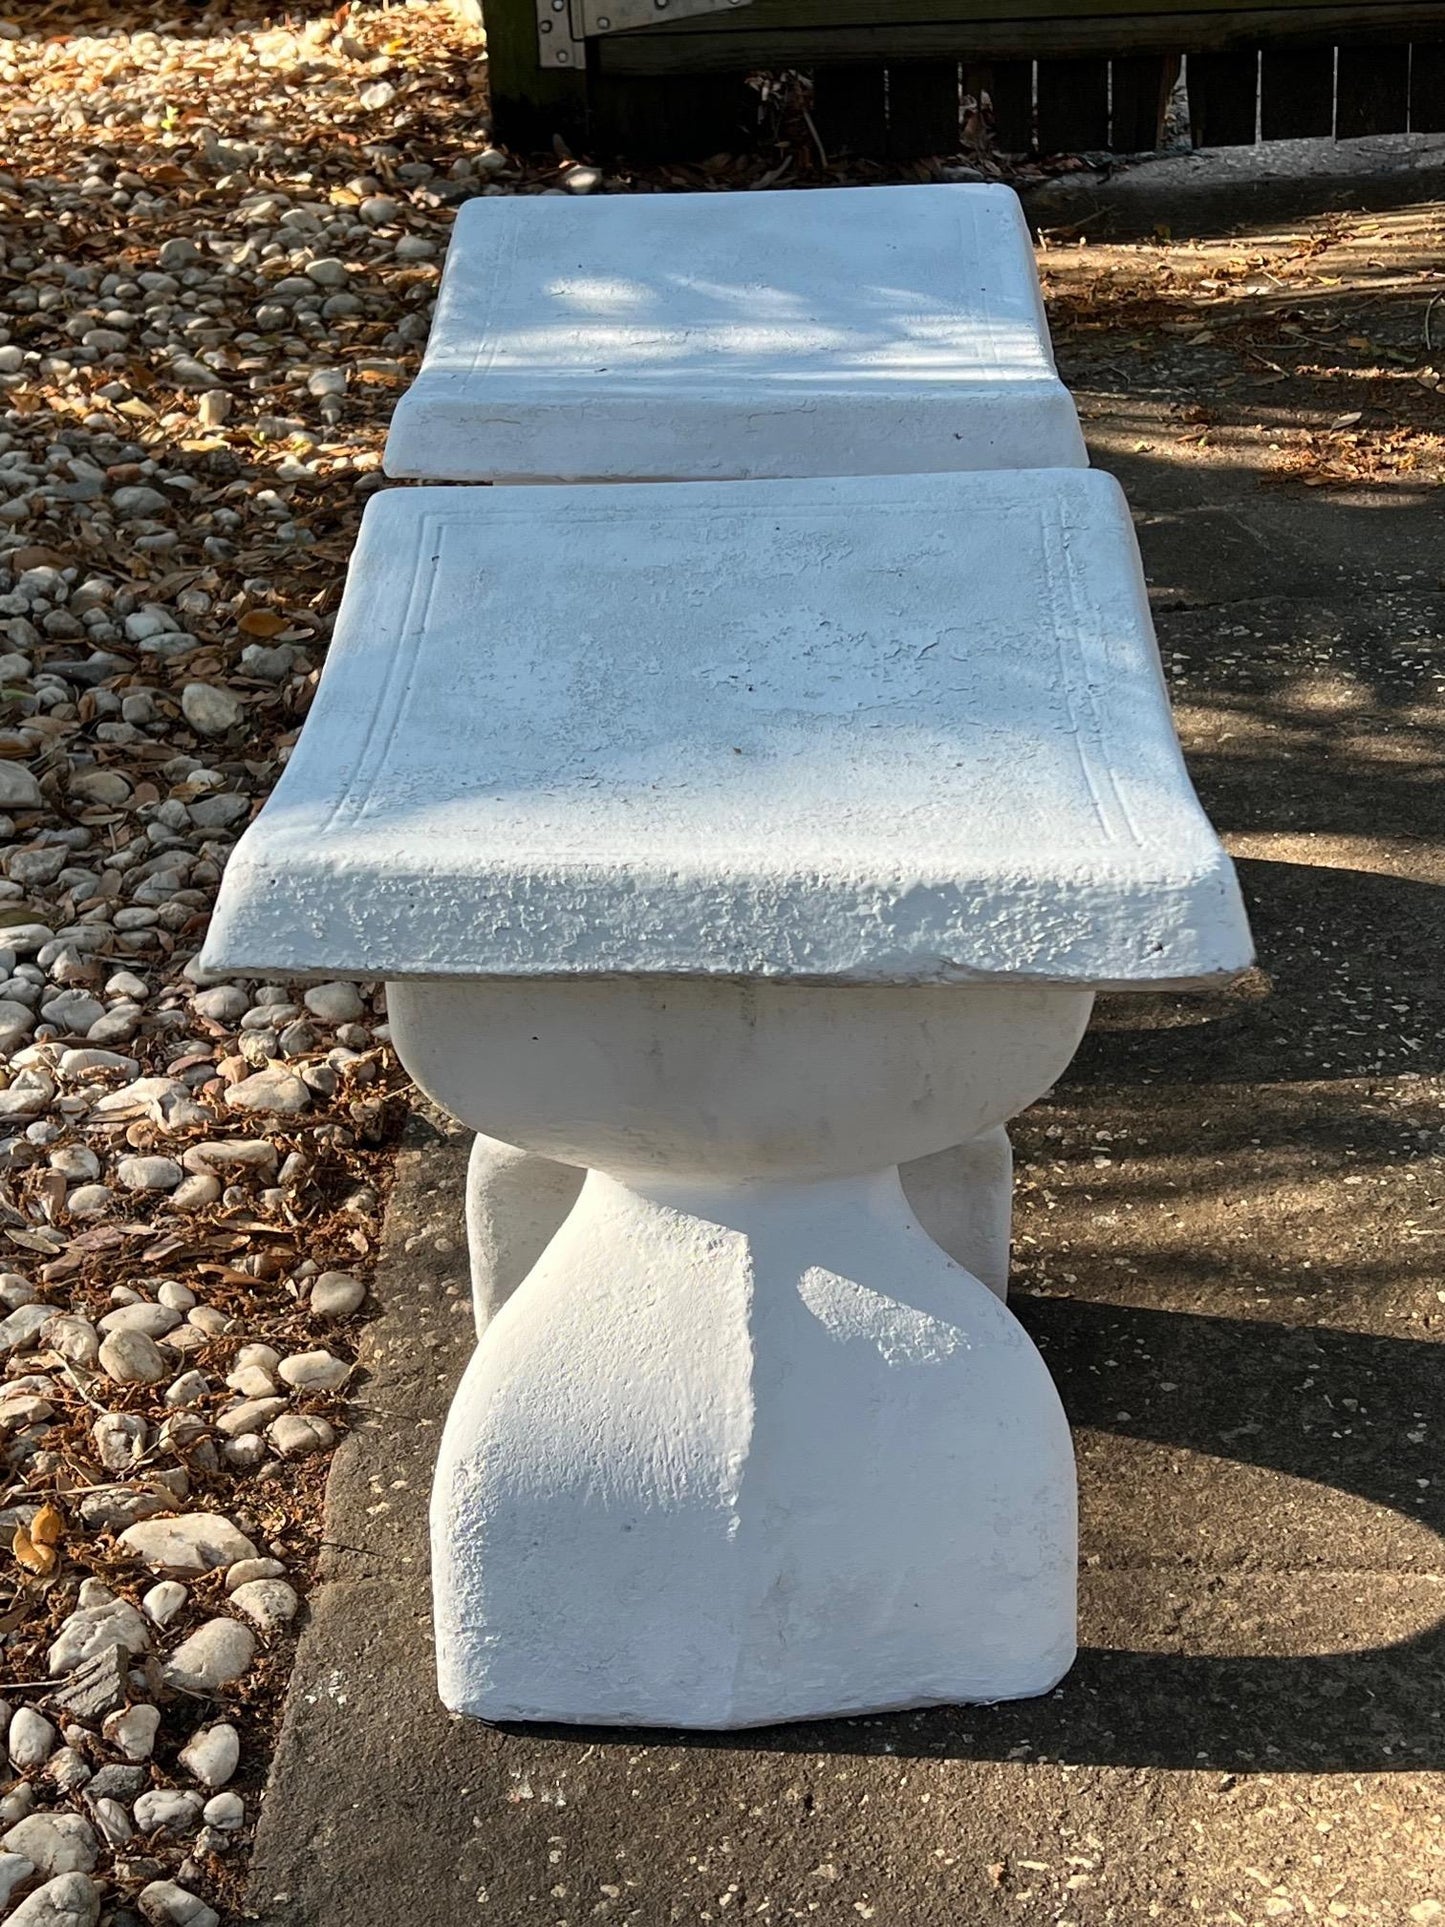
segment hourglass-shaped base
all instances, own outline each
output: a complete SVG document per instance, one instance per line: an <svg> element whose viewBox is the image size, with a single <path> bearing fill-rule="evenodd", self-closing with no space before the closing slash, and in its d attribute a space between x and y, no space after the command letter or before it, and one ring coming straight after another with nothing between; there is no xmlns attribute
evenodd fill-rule
<svg viewBox="0 0 1445 1927"><path fill-rule="evenodd" d="M441 1693L448 1706L483 1718L722 1728L949 1701L1002 1699L1045 1692L1071 1664L1075 1634L1075 1485L1070 1433L1040 1355L1001 1302L921 1231L892 1171L812 1182L625 1183L596 1172L535 1269L489 1324L458 1392L445 1431L433 1501L433 1554Z"/></svg>
<svg viewBox="0 0 1445 1927"><path fill-rule="evenodd" d="M478 1133L468 1163L466 1209L474 1320L479 1339L496 1312L532 1269L578 1199L586 1174L580 1166L562 1164ZM909 1162L899 1169L905 1195L918 1222L953 1260L1006 1300L1012 1224L1012 1151L1006 1130L999 1125L962 1144Z"/></svg>
<svg viewBox="0 0 1445 1927"><path fill-rule="evenodd" d="M1046 1691L1068 1667L1074 1648L1075 1486L1068 1426L1041 1357L1000 1299L927 1236L905 1198L897 1165L986 1139L1052 1081L1076 1047L1092 1001L1086 989L1021 985L837 987L728 980L609 980L574 982L400 982L388 988L393 1036L406 1067L440 1103L542 1159L588 1170L577 1201L522 1283L492 1314L456 1395L441 1447L431 1518L439 1677L446 1704L479 1717L715 1728Z"/></svg>

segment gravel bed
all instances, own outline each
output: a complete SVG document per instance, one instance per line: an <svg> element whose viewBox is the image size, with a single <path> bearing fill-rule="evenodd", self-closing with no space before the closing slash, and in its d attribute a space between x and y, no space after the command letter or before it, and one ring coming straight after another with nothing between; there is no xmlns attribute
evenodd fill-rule
<svg viewBox="0 0 1445 1927"><path fill-rule="evenodd" d="M204 1927L240 1912L248 1845L317 1545L327 1461L350 1408L355 1344L406 1087L391 1052L380 988L206 980L193 963L227 855L283 765L312 697L363 498L378 482L384 423L423 343L452 208L471 193L546 187L485 142L480 37L440 5L329 14L291 30L229 13L143 21L116 9L65 4L0 23L0 785L0 1601L0 1727L11 1769L0 1796L0 1917L18 1927Z"/></svg>

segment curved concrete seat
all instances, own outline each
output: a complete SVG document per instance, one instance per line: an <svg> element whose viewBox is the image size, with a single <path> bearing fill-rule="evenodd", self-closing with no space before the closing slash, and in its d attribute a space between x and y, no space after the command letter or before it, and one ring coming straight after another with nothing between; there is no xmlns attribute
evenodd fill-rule
<svg viewBox="0 0 1445 1927"><path fill-rule="evenodd" d="M321 687L284 777L230 860L202 965L217 972L386 978L396 1049L421 1085L479 1133L588 1172L565 1223L485 1329L446 1424L433 1503L433 1566L442 1698L476 1716L714 1727L1046 1691L1071 1663L1075 1612L1074 1472L1067 1424L1040 1357L1000 1299L923 1233L899 1189L897 1164L985 1138L1061 1074L1084 1030L1095 989L1219 980L1250 962L1250 939L1230 864L1195 800L1175 742L1126 505L1108 476L1058 471L615 488L395 491L369 504Z"/></svg>
<svg viewBox="0 0 1445 1927"><path fill-rule="evenodd" d="M521 482L737 479L1085 465L1087 459L1073 403L1055 371L1030 240L1016 194L1001 185L638 196L478 198L463 207L455 224L422 371L396 409L385 456L389 474L423 479Z"/></svg>
<svg viewBox="0 0 1445 1927"><path fill-rule="evenodd" d="M1113 478L1088 470L525 491L426 489L386 492L368 505L322 682L305 731L269 804L233 855L209 943L229 968L387 976L663 975L896 984L1001 979L1106 986L1181 984L1229 975L1241 967L1245 925L1231 866L1192 793L1172 725L1127 506Z"/></svg>

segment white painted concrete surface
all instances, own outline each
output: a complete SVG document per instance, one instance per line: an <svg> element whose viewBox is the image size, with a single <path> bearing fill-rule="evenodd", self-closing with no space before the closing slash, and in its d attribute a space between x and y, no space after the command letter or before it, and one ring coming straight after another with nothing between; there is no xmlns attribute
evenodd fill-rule
<svg viewBox="0 0 1445 1927"><path fill-rule="evenodd" d="M437 1102L474 1129L564 1162L630 1177L734 1184L779 1177L802 1182L860 1174L940 1151L992 1128L1033 1101L1068 1063L1086 1024L1093 994L1084 988L995 983L967 986L798 985L730 979L621 977L594 979L396 979L387 992L392 1037L412 1076ZM887 1147L880 1156L880 1115L886 1122Z"/></svg>
<svg viewBox="0 0 1445 1927"><path fill-rule="evenodd" d="M899 1165L906 1202L920 1225L950 1258L986 1285L1000 1300L1007 1300L1012 1236L1013 1154L1007 1132L1002 1122L967 1141Z"/></svg>
<svg viewBox="0 0 1445 1927"><path fill-rule="evenodd" d="M1075 1640L1075 1491L1068 1425L1040 1356L1001 1301L950 1261L912 1222L893 1172L813 1185L637 1188L598 1173L531 1276L493 1321L460 1386L444 1434L432 1512L440 1691L449 1707L484 1718L723 1728L948 1701L1018 1697L1048 1691L1072 1662Z"/></svg>
<svg viewBox="0 0 1445 1927"><path fill-rule="evenodd" d="M582 204L515 198L480 201L463 212L454 230L436 319L420 380L399 406L387 452L392 472L430 479L615 480L1083 465L1087 458L1072 402L1056 378L1029 233L1011 189L974 185L805 194L613 197ZM469 1202L474 1301L480 1326L522 1277L564 1215L582 1176L536 1165L483 1137L473 1158ZM905 1192L936 1241L1001 1295L1006 1291L1010 1219L1007 1139L994 1146L961 1146L902 1171Z"/></svg>
<svg viewBox="0 0 1445 1927"><path fill-rule="evenodd" d="M528 1150L589 1167L581 1198L526 1280L489 1322L447 1421L433 1502L434 1574L441 1694L450 1707L484 1717L717 1727L1048 1689L1071 1661L1074 1637L1074 1483L1067 1424L1041 1359L999 1299L940 1250L912 1218L892 1166L988 1131L1047 1088L1072 1055L1093 1003L1088 990L1004 985L859 987L618 979L586 982L393 982L387 1003L397 1049L423 1089L466 1123Z"/></svg>
<svg viewBox="0 0 1445 1927"><path fill-rule="evenodd" d="M1055 372L1029 234L1013 190L991 185L925 185L846 190L632 196L479 198L464 205L453 229L436 315L419 376L396 409L385 455L388 474L424 479L523 482L750 478L1074 466L1087 460L1073 402Z"/></svg>
<svg viewBox="0 0 1445 1927"><path fill-rule="evenodd" d="M1250 961L1249 935L1231 866L1192 793L1172 727L1128 511L1114 480L1088 470L585 489L390 491L369 503L320 688L307 727L269 804L235 849L202 962L206 969L370 976L699 975L840 982L945 982L998 978L1084 984L1177 983L1229 975Z"/></svg>
<svg viewBox="0 0 1445 1927"><path fill-rule="evenodd" d="M369 506L319 693L283 780L229 862L202 966L228 973L386 977L395 1047L422 1088L491 1142L491 1176L473 1185L472 1231L503 1269L540 1250L518 1289L487 1292L485 1329L446 1426L432 1505L440 1689L449 1706L481 1717L716 1727L1047 1690L1069 1664L1074 1644L1074 1477L1067 1425L1042 1361L999 1297L926 1235L897 1177L974 1146L978 1196L949 1234L998 1253L1002 1124L1054 1082L1076 1048L1097 986L1223 977L1249 961L1249 937L1230 865L1191 793L1174 739L1126 508L1107 476L1061 471L513 491L401 490ZM497 1211L510 1175L546 1160L590 1174L560 1229Z"/></svg>
<svg viewBox="0 0 1445 1927"><path fill-rule="evenodd" d="M586 1173L581 1167L537 1156L478 1132L468 1165L466 1212L474 1320L478 1339L507 1298L521 1285L577 1201ZM1012 1153L1006 1130L1000 1125L965 1143L904 1163L899 1169L905 1197L920 1225L948 1255L1003 1300L1007 1298L1012 1216Z"/></svg>

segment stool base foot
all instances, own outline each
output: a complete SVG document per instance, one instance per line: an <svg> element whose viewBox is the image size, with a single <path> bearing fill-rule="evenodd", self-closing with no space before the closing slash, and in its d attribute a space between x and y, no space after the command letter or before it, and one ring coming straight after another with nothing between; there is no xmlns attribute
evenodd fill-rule
<svg viewBox="0 0 1445 1927"><path fill-rule="evenodd" d="M891 1170L871 1177L803 1183L629 1185L595 1172L528 1278L490 1323L458 1391L442 1443L432 1514L440 1689L447 1706L485 1719L728 1728L939 1703L1023 1697L1048 1691L1072 1662L1075 1633L1074 1461L1064 1412L1039 1354L1005 1306L921 1231Z"/></svg>

